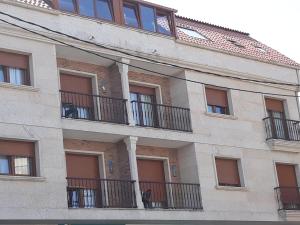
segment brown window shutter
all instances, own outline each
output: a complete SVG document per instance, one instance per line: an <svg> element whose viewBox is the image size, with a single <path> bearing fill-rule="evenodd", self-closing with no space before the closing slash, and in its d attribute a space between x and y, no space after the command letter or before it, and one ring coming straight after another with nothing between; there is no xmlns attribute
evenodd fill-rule
<svg viewBox="0 0 300 225"><path fill-rule="evenodd" d="M78 76L66 74L61 74L60 77L61 86L61 90L71 92L81 93L84 94L92 94L92 82L91 78L87 77Z"/></svg>
<svg viewBox="0 0 300 225"><path fill-rule="evenodd" d="M284 112L284 106L283 101L279 100L266 98L265 101L267 111L268 110L276 112Z"/></svg>
<svg viewBox="0 0 300 225"><path fill-rule="evenodd" d="M277 175L278 177L279 186L282 187L297 187L297 179L296 175L295 166L294 165L280 164L276 164Z"/></svg>
<svg viewBox="0 0 300 225"><path fill-rule="evenodd" d="M29 56L25 55L18 54L5 52L0 52L0 65L22 69L28 69L29 65Z"/></svg>
<svg viewBox="0 0 300 225"><path fill-rule="evenodd" d="M32 142L13 141L1 140L0 143L0 155L13 156L18 156L31 157L33 158L35 154L35 144Z"/></svg>
<svg viewBox="0 0 300 225"><path fill-rule="evenodd" d="M146 95L150 95L155 96L155 88L146 87L142 86L134 85L130 85L130 92L132 92Z"/></svg>
<svg viewBox="0 0 300 225"><path fill-rule="evenodd" d="M206 92L207 104L210 105L225 107L228 107L228 104L227 91L223 90L216 89L210 88L205 88Z"/></svg>
<svg viewBox="0 0 300 225"><path fill-rule="evenodd" d="M233 159L226 159L216 158L216 164L218 179L219 185L224 186L241 186L241 184L239 174L238 164L237 160Z"/></svg>
<svg viewBox="0 0 300 225"><path fill-rule="evenodd" d="M99 166L98 157L96 156L88 155L70 154L66 154L67 175L68 177L73 178L97 179L100 177L99 172Z"/></svg>

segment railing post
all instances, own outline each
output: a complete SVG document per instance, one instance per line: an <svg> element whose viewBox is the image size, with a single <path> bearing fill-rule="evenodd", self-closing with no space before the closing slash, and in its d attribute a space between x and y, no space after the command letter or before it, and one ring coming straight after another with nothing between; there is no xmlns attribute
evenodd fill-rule
<svg viewBox="0 0 300 225"><path fill-rule="evenodd" d="M144 209L143 203L142 201L140 189L139 184L138 169L137 165L136 148L136 144L138 139L139 138L130 136L125 139L124 140L128 152L130 169L131 179L135 181L134 185L135 189L135 193L136 197L137 208L142 209Z"/></svg>
<svg viewBox="0 0 300 225"><path fill-rule="evenodd" d="M130 94L129 86L128 71L128 65L130 62L130 60L128 59L123 58L119 60L121 61L121 63L117 63L118 68L121 78L122 90L123 98L127 100L126 103L127 114L128 122L130 126L134 126L135 124L133 117L132 108L131 109Z"/></svg>

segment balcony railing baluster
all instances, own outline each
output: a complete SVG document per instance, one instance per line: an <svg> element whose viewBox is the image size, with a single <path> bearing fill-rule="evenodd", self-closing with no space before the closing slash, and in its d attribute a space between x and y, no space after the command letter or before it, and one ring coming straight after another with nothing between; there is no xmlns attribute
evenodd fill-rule
<svg viewBox="0 0 300 225"><path fill-rule="evenodd" d="M131 101L133 117L135 121L136 125L146 127L152 127L173 130L184 131L191 132L192 130L191 126L190 113L190 109L186 108L177 107L151 103L145 102L135 101Z"/></svg>
<svg viewBox="0 0 300 225"><path fill-rule="evenodd" d="M60 90L61 96L62 117L65 118L82 119L96 121L101 121L115 123L124 124L128 124L126 104L126 100L117 98L107 97L96 95L82 94L73 92L61 91Z"/></svg>
<svg viewBox="0 0 300 225"><path fill-rule="evenodd" d="M134 187L134 181L126 180L95 179L73 178L67 178L67 182L68 206L70 208L137 208Z"/></svg>
<svg viewBox="0 0 300 225"><path fill-rule="evenodd" d="M267 133L267 140L274 139L279 139L291 141L300 141L300 121L291 120L279 118L272 117L268 117L264 119L266 131Z"/></svg>
<svg viewBox="0 0 300 225"><path fill-rule="evenodd" d="M300 210L300 187L278 187L274 189L276 190L275 191L279 207L279 210Z"/></svg>
<svg viewBox="0 0 300 225"><path fill-rule="evenodd" d="M140 184L141 193L143 202L146 209L156 208L171 209L181 209L198 210L202 209L202 203L201 199L200 186L199 184L177 183L173 183L165 182L167 183L155 182L151 182L141 181Z"/></svg>

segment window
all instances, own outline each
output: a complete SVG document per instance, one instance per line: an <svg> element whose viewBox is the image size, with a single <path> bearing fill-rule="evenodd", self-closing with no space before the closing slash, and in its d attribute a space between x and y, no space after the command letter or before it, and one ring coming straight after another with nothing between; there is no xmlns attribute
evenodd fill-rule
<svg viewBox="0 0 300 225"><path fill-rule="evenodd" d="M79 14L84 16L95 17L94 2L94 0L78 0L78 2Z"/></svg>
<svg viewBox="0 0 300 225"><path fill-rule="evenodd" d="M206 87L205 90L206 91L207 105L208 112L212 113L225 114L230 114L229 110L228 103L227 91L223 90Z"/></svg>
<svg viewBox="0 0 300 225"><path fill-rule="evenodd" d="M155 16L154 8L141 5L140 8L141 14L141 18L142 28L146 30L154 32L156 31L156 27Z"/></svg>
<svg viewBox="0 0 300 225"><path fill-rule="evenodd" d="M137 9L136 7L132 5L126 5L128 4L124 5L124 17L125 23L126 25L138 28L139 26L139 24L137 16Z"/></svg>
<svg viewBox="0 0 300 225"><path fill-rule="evenodd" d="M241 48L245 48L246 47L234 40L229 39L226 41L228 41L237 47Z"/></svg>
<svg viewBox="0 0 300 225"><path fill-rule="evenodd" d="M0 156L0 174L9 174L9 160L7 156Z"/></svg>
<svg viewBox="0 0 300 225"><path fill-rule="evenodd" d="M4 175L23 176L34 176L35 172L34 165L34 160L35 156L34 149L34 143L30 142L12 141L6 141L2 140L0 143L0 174Z"/></svg>
<svg viewBox="0 0 300 225"><path fill-rule="evenodd" d="M76 8L74 0L60 0L59 3L59 8L62 10L75 13L76 9Z"/></svg>
<svg viewBox="0 0 300 225"><path fill-rule="evenodd" d="M220 158L216 158L215 160L217 173L218 181L218 185L220 186L224 186L241 187L241 184L239 172L238 160L234 159L228 159Z"/></svg>
<svg viewBox="0 0 300 225"><path fill-rule="evenodd" d="M111 21L113 20L112 5L111 7L110 1L106 0L96 0L96 9L97 17L103 19Z"/></svg>
<svg viewBox="0 0 300 225"><path fill-rule="evenodd" d="M170 27L168 15L163 14L161 13L157 13L157 31L160 33L168 35L171 35L171 29Z"/></svg>
<svg viewBox="0 0 300 225"><path fill-rule="evenodd" d="M189 29L180 27L177 27L178 30L191 37L204 40L208 40L207 38L198 32L194 30Z"/></svg>
<svg viewBox="0 0 300 225"><path fill-rule="evenodd" d="M171 35L172 33L170 25L171 25L170 21L170 17L171 13L166 11L163 11L160 9L142 4L125 3L123 6L124 16L124 20L125 24L136 28L141 28L148 31L155 32L168 35Z"/></svg>
<svg viewBox="0 0 300 225"><path fill-rule="evenodd" d="M4 82L11 83L17 85L29 85L29 62L29 57L25 55L15 54L14 53L0 52L0 82Z"/></svg>

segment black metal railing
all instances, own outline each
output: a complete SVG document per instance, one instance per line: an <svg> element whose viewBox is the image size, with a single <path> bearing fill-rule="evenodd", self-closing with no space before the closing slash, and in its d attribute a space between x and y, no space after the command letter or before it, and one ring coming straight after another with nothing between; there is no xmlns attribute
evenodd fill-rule
<svg viewBox="0 0 300 225"><path fill-rule="evenodd" d="M71 208L137 208L136 201L134 185L134 181L126 180L97 179L68 178L67 179L67 183L68 207Z"/></svg>
<svg viewBox="0 0 300 225"><path fill-rule="evenodd" d="M117 98L107 97L96 95L83 94L72 92L60 91L61 95L61 109L62 117L65 118L82 119L96 121L101 121L115 123L124 124L128 124L127 112L126 107L126 100Z"/></svg>
<svg viewBox="0 0 300 225"><path fill-rule="evenodd" d="M272 139L281 139L291 141L300 141L300 121L291 120L279 118L272 117L268 117L264 119L267 135L267 140Z"/></svg>
<svg viewBox="0 0 300 225"><path fill-rule="evenodd" d="M276 190L275 191L279 207L279 210L300 210L300 187L278 187L274 189Z"/></svg>
<svg viewBox="0 0 300 225"><path fill-rule="evenodd" d="M131 101L133 115L136 125L140 126L167 129L174 130L192 132L190 114L190 109L186 108L177 107L151 103L135 101Z"/></svg>
<svg viewBox="0 0 300 225"><path fill-rule="evenodd" d="M146 209L158 208L167 209L182 209L197 210L202 209L202 203L200 189L200 184L176 183L170 183L150 182L140 181L140 187L142 198L143 204Z"/></svg>

